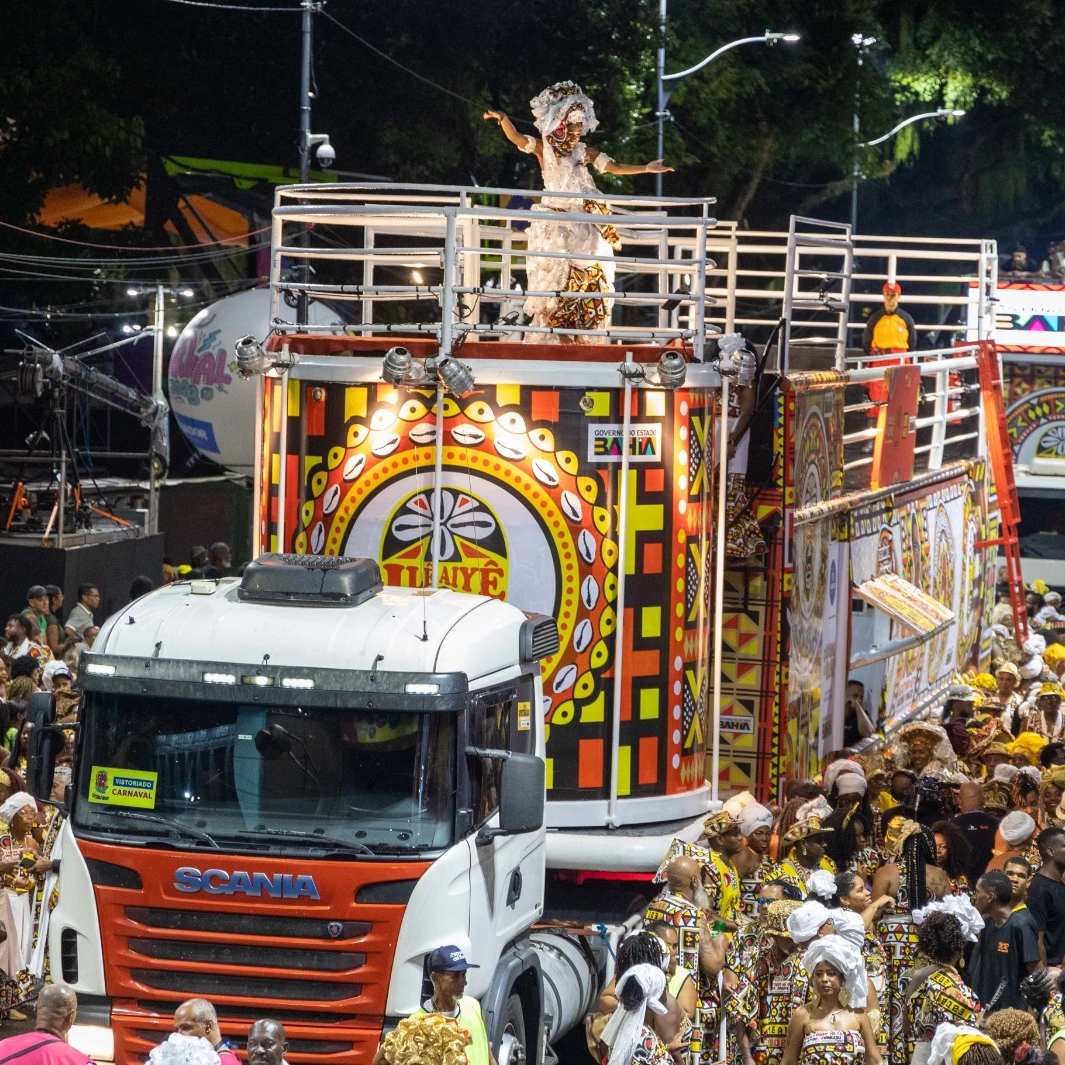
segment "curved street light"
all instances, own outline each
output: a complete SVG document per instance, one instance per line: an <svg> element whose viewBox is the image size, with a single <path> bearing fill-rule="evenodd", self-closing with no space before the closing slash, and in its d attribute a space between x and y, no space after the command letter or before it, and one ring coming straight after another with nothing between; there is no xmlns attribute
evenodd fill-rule
<svg viewBox="0 0 1065 1065"><path fill-rule="evenodd" d="M934 118L939 119L949 117L963 117L967 112L962 109L949 109L941 107L935 111L923 113L906 118L887 133L882 136L866 142L861 142L856 146L863 148L874 146L886 141L906 127L920 120Z"/></svg>
<svg viewBox="0 0 1065 1065"><path fill-rule="evenodd" d="M952 109L941 107L934 111L917 114L904 119L884 135L868 141L856 143L856 148L866 148L882 144L893 137L906 127L919 121L927 119L944 119L949 117L958 118L963 117L967 112L962 109ZM858 187L861 174L858 160L855 156L852 178L852 194L851 229L852 235L857 231L857 211Z"/></svg>
<svg viewBox="0 0 1065 1065"><path fill-rule="evenodd" d="M747 37L730 42L718 48L698 63L685 70L671 74L664 73L665 55L664 45L657 50L657 146L656 157L661 158L664 153L664 121L670 117L667 106L673 90L666 87L667 82L675 83L688 76L694 74L725 53L742 45L758 43L772 44L779 40L794 44L800 40L800 35L793 33L783 33L766 30L762 35ZM660 0L660 10L661 30L664 35L666 23L666 8L667 0ZM662 196L662 174L656 175L656 195Z"/></svg>

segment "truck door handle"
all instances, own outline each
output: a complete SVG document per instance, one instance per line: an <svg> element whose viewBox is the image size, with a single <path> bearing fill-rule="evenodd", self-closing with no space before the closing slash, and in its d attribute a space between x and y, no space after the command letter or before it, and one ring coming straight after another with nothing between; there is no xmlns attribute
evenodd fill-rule
<svg viewBox="0 0 1065 1065"><path fill-rule="evenodd" d="M513 871L507 896L506 903L508 907L514 906L520 898L522 891L522 876L520 867Z"/></svg>

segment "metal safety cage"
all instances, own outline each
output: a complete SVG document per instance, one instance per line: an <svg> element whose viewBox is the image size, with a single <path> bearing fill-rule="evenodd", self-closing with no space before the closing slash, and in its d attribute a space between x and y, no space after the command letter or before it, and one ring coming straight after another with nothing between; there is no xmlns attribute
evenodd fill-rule
<svg viewBox="0 0 1065 1065"><path fill-rule="evenodd" d="M706 272L715 265L707 257L707 236L717 223L710 213L713 199L644 198L606 193L595 202L606 214L583 211L581 197L551 193L551 221L615 227L621 236L623 251L611 258L618 276L613 290L594 294L612 304L611 319L606 329L592 330L535 326L523 321L522 306L528 296L565 296L559 291L532 292L522 282L531 256L593 262L596 257L528 250L524 230L546 212L532 210L535 197L524 190L404 185L347 185L328 188L297 186L278 189L273 216L271 285L274 293L274 318L281 299L298 303L301 298L322 300L341 310L347 320L341 332L350 337L369 337L394 334L435 339L444 355L466 342L564 338L615 344L684 342L695 362L702 359L708 300L705 290ZM339 327L299 323L299 333L336 333ZM572 200L569 211L557 205Z"/></svg>

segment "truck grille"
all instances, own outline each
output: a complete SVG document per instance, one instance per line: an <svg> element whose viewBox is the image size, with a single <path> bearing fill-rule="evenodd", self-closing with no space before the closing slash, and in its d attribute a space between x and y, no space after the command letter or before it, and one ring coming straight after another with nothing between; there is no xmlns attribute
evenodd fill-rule
<svg viewBox="0 0 1065 1065"><path fill-rule="evenodd" d="M130 951L155 959L225 965L237 965L261 968L288 968L327 972L349 972L364 965L367 957L363 954L351 952L335 952L236 945L226 945L141 938L132 938L128 940Z"/></svg>
<svg viewBox="0 0 1065 1065"><path fill-rule="evenodd" d="M190 910L178 910L129 906L125 908L126 917L138 924L158 929L267 937L318 939L334 941L363 937L369 934L371 926L368 922L354 921L332 922L322 919Z"/></svg>
<svg viewBox="0 0 1065 1065"><path fill-rule="evenodd" d="M345 984L297 979L252 977L243 975L239 977L239 992L264 1000L281 1000L314 998L320 1001L342 1001L360 995L362 989L360 984ZM154 970L132 969L131 976L142 985L191 997L213 997L220 994L231 994L234 989L234 979L231 975L199 972L173 972Z"/></svg>

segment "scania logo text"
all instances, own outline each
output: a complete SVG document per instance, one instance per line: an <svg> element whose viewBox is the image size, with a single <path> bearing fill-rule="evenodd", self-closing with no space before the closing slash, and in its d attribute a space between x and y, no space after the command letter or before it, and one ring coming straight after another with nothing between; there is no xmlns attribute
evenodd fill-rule
<svg viewBox="0 0 1065 1065"><path fill-rule="evenodd" d="M215 895L229 895L242 894L253 897L320 900L320 895L312 875L236 871L230 872L218 869L199 870L191 867L181 867L175 871L174 886L178 891L188 893L203 892Z"/></svg>

